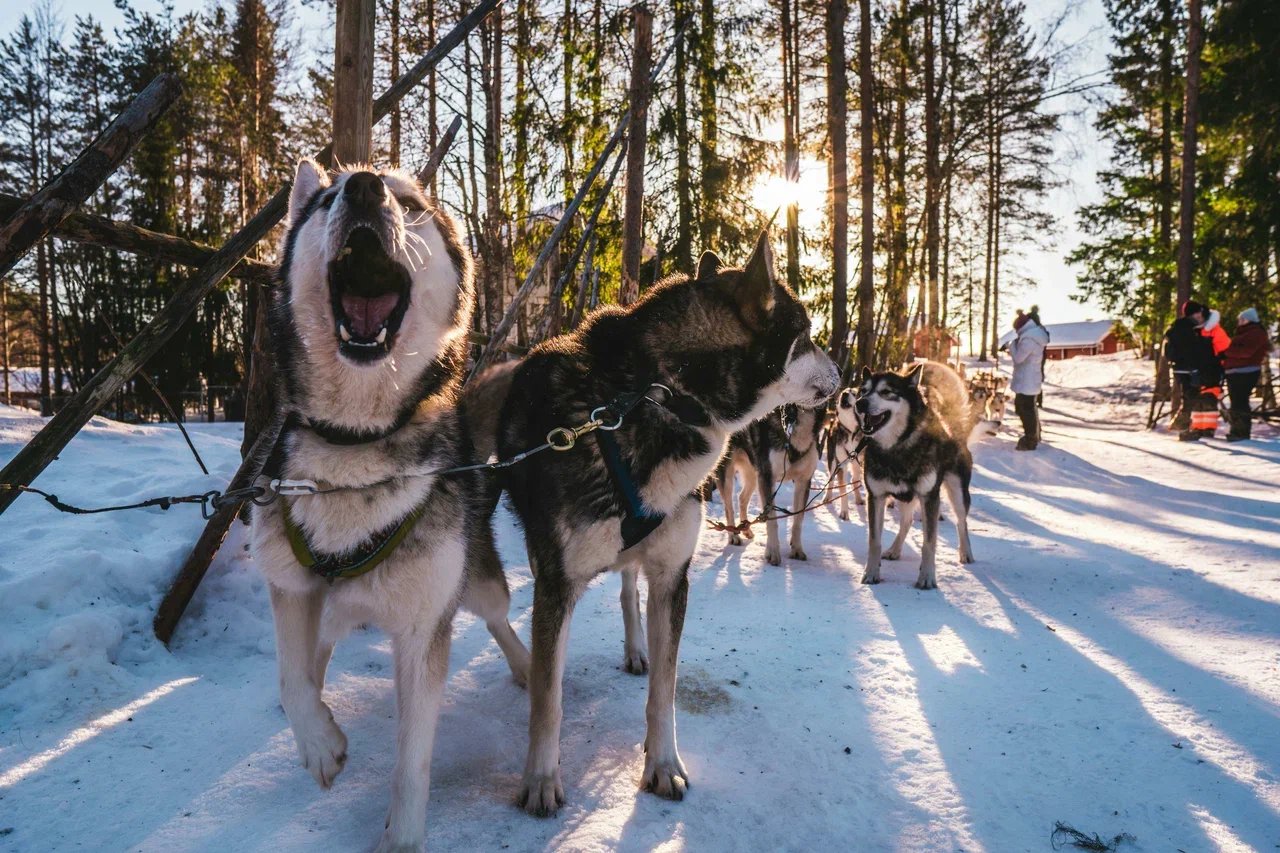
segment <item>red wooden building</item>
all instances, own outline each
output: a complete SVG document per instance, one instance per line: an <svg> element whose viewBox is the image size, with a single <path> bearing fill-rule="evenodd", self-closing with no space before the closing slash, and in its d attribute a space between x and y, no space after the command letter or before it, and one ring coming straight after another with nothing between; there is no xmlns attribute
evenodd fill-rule
<svg viewBox="0 0 1280 853"><path fill-rule="evenodd" d="M1049 359L1060 360L1083 355L1112 354L1129 348L1119 333L1118 323L1113 320L1101 320L1070 323L1050 324L1045 326L1050 335L1050 342L1046 348L1046 354ZM1010 331L1001 338L1001 345L1015 338L1015 333Z"/></svg>

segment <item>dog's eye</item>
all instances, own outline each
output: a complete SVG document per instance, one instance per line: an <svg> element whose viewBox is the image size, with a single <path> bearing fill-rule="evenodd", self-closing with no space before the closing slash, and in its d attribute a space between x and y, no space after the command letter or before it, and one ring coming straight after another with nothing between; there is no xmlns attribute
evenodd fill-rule
<svg viewBox="0 0 1280 853"><path fill-rule="evenodd" d="M424 204L421 199L410 195L398 196L397 200L401 206L405 211L420 212L426 209Z"/></svg>
<svg viewBox="0 0 1280 853"><path fill-rule="evenodd" d="M328 192L321 196L319 207L326 210L332 208L336 196L336 192Z"/></svg>

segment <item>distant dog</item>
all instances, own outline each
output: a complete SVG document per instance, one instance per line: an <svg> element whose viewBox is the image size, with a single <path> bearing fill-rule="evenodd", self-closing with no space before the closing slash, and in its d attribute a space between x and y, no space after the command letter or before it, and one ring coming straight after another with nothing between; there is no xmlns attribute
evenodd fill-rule
<svg viewBox="0 0 1280 853"><path fill-rule="evenodd" d="M591 315L574 333L541 344L488 393L505 397L493 419L500 458L540 445L555 428L582 424L595 415L609 426L618 421L620 400L635 402L616 430L582 437L567 452L543 453L505 470L500 480L522 525L535 581L532 628L530 745L518 802L532 815L547 816L565 802L560 773L561 702L569 624L576 601L592 578L604 570L644 571L648 582L649 686L642 786L663 797L682 799L689 778L677 749L674 710L677 659L688 594L688 569L702 523L702 503L693 495L723 456L730 435L784 403L816 406L833 393L839 377L831 360L811 342L807 312L793 293L776 280L768 237L762 234L744 270L725 268L712 253L704 253L694 278L678 277L656 285L626 310L610 306Z"/></svg>
<svg viewBox="0 0 1280 853"><path fill-rule="evenodd" d="M968 381L971 401L975 411L979 414L980 420L986 422L987 432L995 433L1002 424L1006 406L1007 396L1005 389L1006 378L997 374L981 373Z"/></svg>
<svg viewBox="0 0 1280 853"><path fill-rule="evenodd" d="M474 297L471 258L452 220L425 198L419 184L408 174L347 169L332 180L312 161L301 162L293 184L288 227L270 319L283 407L289 416L269 476L312 481L332 493L289 497L253 509L250 547L268 583L275 625L281 702L291 725L302 763L326 789L345 766L347 741L321 694L334 642L358 623L375 623L391 636L400 729L390 808L378 850L418 850L424 841L431 754L447 670L453 617L460 605L485 618L518 681L527 679L528 654L507 622L509 594L482 505L480 475L414 476L475 461L454 403L463 376Z"/></svg>
<svg viewBox="0 0 1280 853"><path fill-rule="evenodd" d="M772 565L781 565L781 552L777 517L773 500L779 487L788 481L794 484L790 540L791 559L808 560L801 541L805 514L800 512L806 504L819 457L818 437L822 424L822 410L787 406L785 411L774 411L734 435L730 441L730 449L718 471L717 487L724 502L727 526L735 527L733 493L736 473L742 474L743 486L738 502L740 519L746 521L748 503L754 490L761 495L762 511L766 516L766 559ZM737 530L730 530L729 543L736 545L744 544ZM753 538L748 526L743 533L747 538Z"/></svg>
<svg viewBox="0 0 1280 853"><path fill-rule="evenodd" d="M919 498L923 504L924 542L917 588L936 589L936 551L941 489L945 486L956 517L961 561L973 562L967 527L972 460L963 439L957 439L937 412L927 405L920 389L923 367L917 364L908 374L863 372L856 405L863 433L868 439L863 459L864 484L867 492L869 541L864 583L879 583L885 505L890 495L907 506ZM911 518L904 507L905 520Z"/></svg>
<svg viewBox="0 0 1280 853"><path fill-rule="evenodd" d="M846 521L850 519L848 494L852 489L857 505L865 504L861 489L861 465L856 453L862 434L855 407L856 389L847 387L836 396L836 418L827 436L827 466L830 478L828 488L837 490L840 497L839 518Z"/></svg>

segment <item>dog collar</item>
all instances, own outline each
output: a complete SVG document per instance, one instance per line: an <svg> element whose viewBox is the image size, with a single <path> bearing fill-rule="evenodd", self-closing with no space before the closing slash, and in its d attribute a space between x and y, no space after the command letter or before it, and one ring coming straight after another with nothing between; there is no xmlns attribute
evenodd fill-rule
<svg viewBox="0 0 1280 853"><path fill-rule="evenodd" d="M345 446L370 443L387 438L407 425L417 410L416 404L402 412L390 426L380 430L357 430L344 427L321 420L307 418L302 422L318 436L330 444Z"/></svg>
<svg viewBox="0 0 1280 853"><path fill-rule="evenodd" d="M355 578L370 572L389 557L425 512L427 500L424 500L399 522L376 534L359 547L342 555L318 557L311 547L302 528L292 518L289 502L285 501L282 508L285 531L293 553L298 562L332 584L337 580Z"/></svg>

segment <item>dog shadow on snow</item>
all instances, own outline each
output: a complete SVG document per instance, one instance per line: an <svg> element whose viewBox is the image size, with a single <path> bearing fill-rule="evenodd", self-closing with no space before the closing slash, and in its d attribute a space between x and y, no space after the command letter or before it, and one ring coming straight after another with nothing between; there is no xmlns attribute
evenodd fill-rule
<svg viewBox="0 0 1280 853"><path fill-rule="evenodd" d="M1131 831L1153 847L1211 845L1201 814L1206 811L1258 850L1275 843L1263 828L1275 825L1274 779L1280 762L1273 735L1279 714L1275 705L1229 678L1181 657L1142 631L1154 618L1127 610L1125 603L1162 605L1171 612L1156 627L1188 631L1187 614L1226 624L1245 642L1268 642L1280 617L1280 606L1171 567L1153 558L1018 518L1017 532L1065 546L1065 551L1044 552L1019 544L1017 560L983 561L981 533L976 538L979 563L941 574L938 598L882 586L873 588L916 681L919 702L945 764L977 827L1007 826L1010 811L1032 817L1047 833L1057 819L1106 834ZM1195 517L1206 512L1227 523L1276 526L1265 502L1233 500L1234 511L1213 509L1207 494L1173 488L1147 508ZM1096 491L1142 479L1118 477L1076 458L1059 476ZM952 631L972 656L970 664L943 667L932 658L928 639ZM1090 516L1113 518L1114 508L1036 496L1079 519L1072 530L1087 530ZM1012 755L1035 762L1035 786L1003 791L990 770L1007 761L1014 780L1026 778ZM1177 815L1174 838L1142 838L1144 826L1167 822L1169 814ZM988 617L993 604L1003 619L977 618L970 604L982 599ZM977 489L975 501L979 525L990 494ZM1073 802L1088 804L1085 814L1068 812ZM1268 561L1260 545L1255 566ZM986 459L984 468L1000 467L999 460Z"/></svg>

